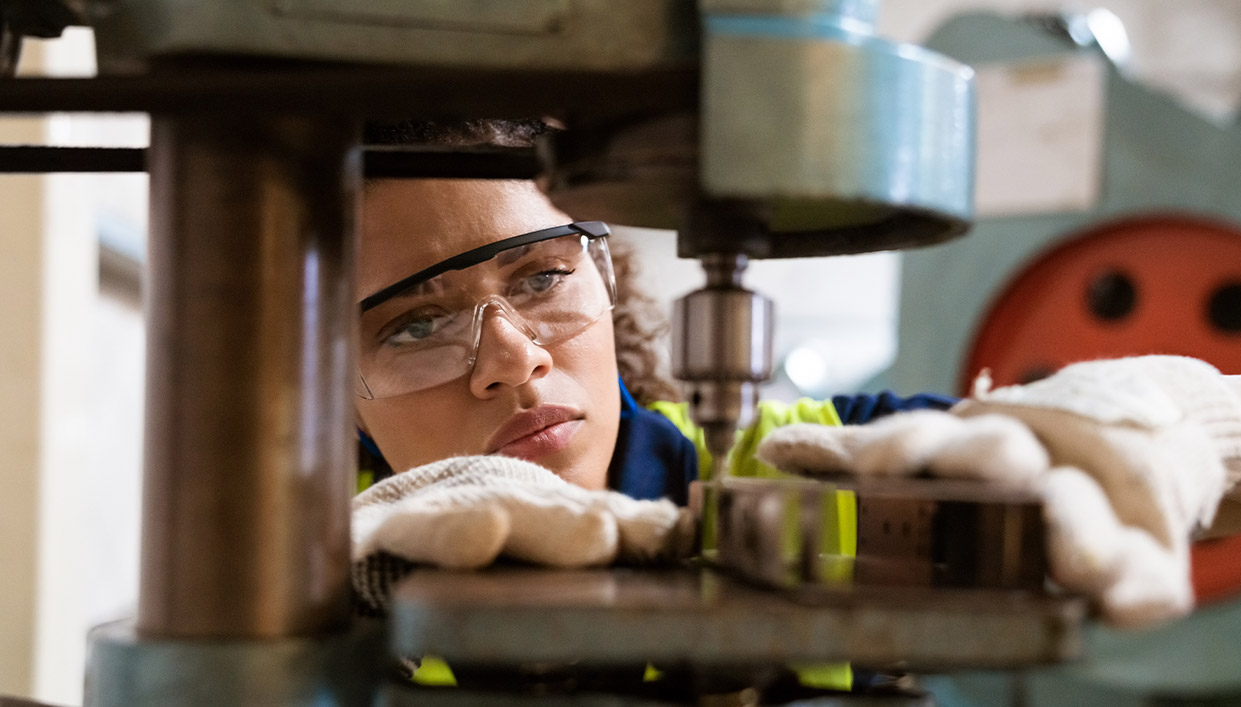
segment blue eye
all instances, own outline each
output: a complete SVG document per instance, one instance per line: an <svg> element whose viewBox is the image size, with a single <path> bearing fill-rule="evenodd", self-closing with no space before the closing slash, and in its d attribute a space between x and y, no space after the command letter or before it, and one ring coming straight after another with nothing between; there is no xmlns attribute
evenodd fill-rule
<svg viewBox="0 0 1241 707"><path fill-rule="evenodd" d="M453 318L446 315L422 315L409 318L397 327L385 338L385 342L390 345L404 345L426 343L428 339L436 335Z"/></svg>
<svg viewBox="0 0 1241 707"><path fill-rule="evenodd" d="M425 319L419 319L408 323L402 328L400 333L402 333L416 339L420 339L430 335L435 329L435 323L434 319L427 318Z"/></svg>
<svg viewBox="0 0 1241 707"><path fill-rule="evenodd" d="M522 288L534 294L540 294L548 292L563 281L564 279L573 274L574 270L562 269L549 269L534 274L523 279L522 284Z"/></svg>

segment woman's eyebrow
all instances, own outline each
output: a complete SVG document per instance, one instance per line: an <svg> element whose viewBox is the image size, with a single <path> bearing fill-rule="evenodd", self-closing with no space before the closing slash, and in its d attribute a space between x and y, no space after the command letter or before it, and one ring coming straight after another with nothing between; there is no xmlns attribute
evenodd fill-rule
<svg viewBox="0 0 1241 707"><path fill-rule="evenodd" d="M515 262L527 254L536 244L531 244L502 251L496 256L497 263L502 266Z"/></svg>
<svg viewBox="0 0 1241 707"><path fill-rule="evenodd" d="M393 295L390 299L403 299L423 295L443 293L447 288L447 284L441 277L433 277L433 278L415 283L409 287Z"/></svg>

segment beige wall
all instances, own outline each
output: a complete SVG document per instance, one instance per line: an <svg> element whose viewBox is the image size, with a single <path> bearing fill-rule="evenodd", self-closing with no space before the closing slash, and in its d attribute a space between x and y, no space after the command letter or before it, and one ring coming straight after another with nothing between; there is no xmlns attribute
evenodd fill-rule
<svg viewBox="0 0 1241 707"><path fill-rule="evenodd" d="M66 704L81 703L86 628L102 618L114 618L132 604L136 575L142 348L139 304L131 297L104 295L99 285L98 224L104 215L145 224L145 178L84 175L0 176L0 349L0 592L0 693ZM118 131L117 118L51 116L39 119L0 119L0 144L103 144ZM88 34L76 32L62 42L29 42L23 57L23 73L80 73L93 67L93 49Z"/></svg>
<svg viewBox="0 0 1241 707"><path fill-rule="evenodd" d="M1099 0L1092 2L1081 0L883 0L878 30L883 36L904 41L916 42L924 38L949 17L960 12L982 10L1010 14L1071 8L1086 10L1097 7L1107 8L1116 14L1124 24L1133 48L1133 71L1139 78L1181 97L1188 103L1212 116L1231 119L1241 98L1241 3L1235 0Z"/></svg>
<svg viewBox="0 0 1241 707"><path fill-rule="evenodd" d="M40 391L42 243L42 180L34 177L0 176L0 320L5 332L0 338L0 490L0 596L0 694L31 694L34 674L35 614L38 583L37 558L39 479L41 398ZM41 141L41 121L0 121L0 140L5 143Z"/></svg>

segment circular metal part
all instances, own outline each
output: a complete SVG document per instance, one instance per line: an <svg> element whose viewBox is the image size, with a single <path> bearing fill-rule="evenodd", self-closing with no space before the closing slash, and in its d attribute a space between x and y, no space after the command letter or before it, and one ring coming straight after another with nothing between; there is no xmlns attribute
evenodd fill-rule
<svg viewBox="0 0 1241 707"><path fill-rule="evenodd" d="M152 209L147 290L147 383L141 569L137 629L146 638L244 639L312 635L340 629L349 623L349 502L352 490L353 270L353 193L359 170L353 145L359 134L352 120L223 114L199 117L154 117L149 158Z"/></svg>
<svg viewBox="0 0 1241 707"><path fill-rule="evenodd" d="M683 226L688 204L693 204L698 192L698 116L691 111L642 119L625 125L577 126L547 138L539 148L546 170L545 189L555 205L566 213L584 215L612 223L651 228L677 229Z"/></svg>
<svg viewBox="0 0 1241 707"><path fill-rule="evenodd" d="M673 376L685 381L722 381L757 383L767 379L771 372L771 343L774 318L774 305L769 298L734 284L722 285L716 284L690 293L675 303L673 321L675 334L672 344ZM708 267L708 281L720 277L719 268Z"/></svg>
<svg viewBox="0 0 1241 707"><path fill-rule="evenodd" d="M676 301L674 307L671 366L673 375L687 384L690 418L704 429L708 450L714 458L716 472L721 473L737 427L750 424L757 401L757 385L771 376L774 320L774 304L770 299L742 287L741 279L748 261L745 255L713 253L703 257L707 286Z"/></svg>
<svg viewBox="0 0 1241 707"><path fill-rule="evenodd" d="M967 390L969 382L980 369L989 367L995 385L1031 382L1073 361L1149 353L1179 354L1204 359L1227 373L1241 373L1241 228L1231 224L1183 215L1152 215L1103 223L1076 235L1035 258L1010 281L981 320L959 381L959 390Z"/></svg>
<svg viewBox="0 0 1241 707"><path fill-rule="evenodd" d="M918 47L891 43L844 27L833 12L800 15L711 13L708 7L705 22L701 176L704 193L711 199L758 201L768 209L772 257L824 255L910 247L940 242L963 233L972 217L975 126L972 69Z"/></svg>
<svg viewBox="0 0 1241 707"><path fill-rule="evenodd" d="M222 704L240 707L321 707L325 705L371 705L385 665L385 634L377 622L359 622L352 632L319 639L290 639L251 641L159 641L140 637L129 623L105 624L90 633L85 695L86 707L124 707L148 705L171 707L215 707Z"/></svg>

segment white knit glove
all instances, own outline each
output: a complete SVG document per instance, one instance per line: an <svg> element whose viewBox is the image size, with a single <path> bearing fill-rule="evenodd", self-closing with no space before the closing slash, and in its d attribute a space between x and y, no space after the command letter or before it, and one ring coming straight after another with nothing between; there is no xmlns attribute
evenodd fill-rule
<svg viewBox="0 0 1241 707"><path fill-rule="evenodd" d="M1074 364L1039 382L989 391L986 380L976 382L974 395L947 412L921 411L894 415L869 425L846 427L798 425L773 431L756 451L760 459L781 469L809 474L844 471L868 476L897 476L928 472L936 476L980 479L1034 487L1043 491L1052 578L1065 587L1097 598L1106 618L1120 627L1146 625L1184 614L1193 607L1188 547L1194 529L1209 525L1223 494L1236 486L1241 471L1241 387L1204 362L1181 357L1153 356Z"/></svg>
<svg viewBox="0 0 1241 707"><path fill-rule="evenodd" d="M469 456L443 460L385 478L353 499L352 549L355 589L372 608L383 609L393 572L391 556L405 561L395 565L407 572L412 563L455 569L476 569L490 564L500 555L536 564L564 568L605 565L617 561L627 563L650 563L686 557L695 539L691 514L668 500L639 501L613 491L590 491L568 483L544 467L504 456Z"/></svg>

